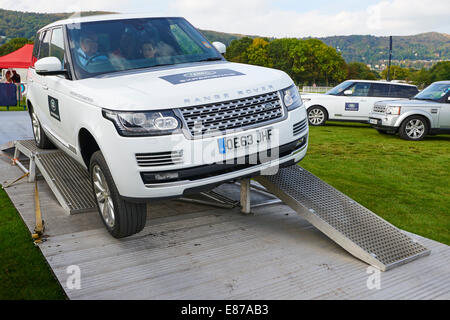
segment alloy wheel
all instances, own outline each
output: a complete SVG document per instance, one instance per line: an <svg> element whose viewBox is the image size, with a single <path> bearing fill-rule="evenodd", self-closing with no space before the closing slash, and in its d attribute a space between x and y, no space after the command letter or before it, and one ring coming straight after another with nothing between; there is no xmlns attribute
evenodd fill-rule
<svg viewBox="0 0 450 320"><path fill-rule="evenodd" d="M406 133L409 138L414 139L418 139L422 137L424 135L425 131L425 124L419 119L412 119L406 124L405 129Z"/></svg>
<svg viewBox="0 0 450 320"><path fill-rule="evenodd" d="M104 175L99 165L95 165L93 169L92 177L93 181L94 190L99 209L102 216L105 222L109 227L113 228L115 223L115 215L114 206L110 192L109 188Z"/></svg>
<svg viewBox="0 0 450 320"><path fill-rule="evenodd" d="M319 125L323 123L325 119L325 115L323 111L321 109L313 108L315 109L311 109L308 114L308 118L311 124L315 125Z"/></svg>
<svg viewBox="0 0 450 320"><path fill-rule="evenodd" d="M39 144L41 139L41 135L40 124L35 113L33 111L32 116L32 127L36 143Z"/></svg>

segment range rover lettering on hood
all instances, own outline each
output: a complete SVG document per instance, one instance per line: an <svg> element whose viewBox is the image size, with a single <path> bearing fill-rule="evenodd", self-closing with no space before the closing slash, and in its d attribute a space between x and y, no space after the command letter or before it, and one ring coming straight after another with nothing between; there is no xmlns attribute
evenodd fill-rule
<svg viewBox="0 0 450 320"><path fill-rule="evenodd" d="M160 78L169 82L175 85L197 81L219 78L244 75L243 73L239 72L229 69L216 69L214 70L209 70L192 72L176 74L165 76L160 77Z"/></svg>

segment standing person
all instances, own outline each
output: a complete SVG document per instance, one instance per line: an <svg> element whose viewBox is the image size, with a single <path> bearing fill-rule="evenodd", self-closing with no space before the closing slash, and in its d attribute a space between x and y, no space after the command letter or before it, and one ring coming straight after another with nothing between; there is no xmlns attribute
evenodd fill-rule
<svg viewBox="0 0 450 320"><path fill-rule="evenodd" d="M15 84L21 83L21 79L20 75L15 71L17 70L13 70L12 73L11 79L13 83L17 83Z"/></svg>
<svg viewBox="0 0 450 320"><path fill-rule="evenodd" d="M11 72L9 69L5 74L5 78L4 83L13 83L12 78L11 80L12 76Z"/></svg>

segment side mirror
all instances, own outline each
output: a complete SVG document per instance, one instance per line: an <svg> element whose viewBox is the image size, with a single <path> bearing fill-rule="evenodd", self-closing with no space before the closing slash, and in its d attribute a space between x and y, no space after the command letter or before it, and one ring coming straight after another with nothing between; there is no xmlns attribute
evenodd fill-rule
<svg viewBox="0 0 450 320"><path fill-rule="evenodd" d="M348 96L353 94L352 90L345 90L344 93L344 95Z"/></svg>
<svg viewBox="0 0 450 320"><path fill-rule="evenodd" d="M214 42L212 43L215 48L220 52L218 53L225 54L226 52L226 48L225 44L224 44L220 42Z"/></svg>
<svg viewBox="0 0 450 320"><path fill-rule="evenodd" d="M63 69L61 61L58 58L54 57L45 57L36 61L35 66L36 73L43 76L52 75L57 75L66 74L66 70Z"/></svg>

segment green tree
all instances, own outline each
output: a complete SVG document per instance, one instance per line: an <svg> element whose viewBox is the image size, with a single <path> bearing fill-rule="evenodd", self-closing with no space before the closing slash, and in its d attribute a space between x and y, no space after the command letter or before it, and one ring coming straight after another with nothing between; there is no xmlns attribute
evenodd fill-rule
<svg viewBox="0 0 450 320"><path fill-rule="evenodd" d="M227 49L225 56L226 59L233 62L244 63L248 63L247 56L245 53L248 47L253 44L253 39L249 37L243 37L243 38L231 41L230 45Z"/></svg>
<svg viewBox="0 0 450 320"><path fill-rule="evenodd" d="M410 70L407 68L403 68L399 66L393 65L390 69L390 80L406 80L409 78L410 74ZM386 67L386 69L382 71L382 77L383 79L387 79L387 74L388 70Z"/></svg>
<svg viewBox="0 0 450 320"><path fill-rule="evenodd" d="M379 78L379 75L375 72L371 70L370 69L366 64L359 62L352 62L348 64L348 68L347 79L371 80L375 80Z"/></svg>
<svg viewBox="0 0 450 320"><path fill-rule="evenodd" d="M10 53L19 49L25 45L26 44L31 44L34 42L24 38L14 38L9 41L1 46L0 47L0 56L2 56Z"/></svg>
<svg viewBox="0 0 450 320"><path fill-rule="evenodd" d="M319 84L324 84L328 86L331 83L338 83L343 81L347 75L347 66L343 58L333 47L328 46L318 39L308 39L300 42L293 48L291 49L290 54L294 61L292 71L293 74L298 83Z"/></svg>
<svg viewBox="0 0 450 320"><path fill-rule="evenodd" d="M450 61L443 61L434 65L430 70L431 78L431 82L446 80L450 80Z"/></svg>
<svg viewBox="0 0 450 320"><path fill-rule="evenodd" d="M273 67L273 64L268 54L267 49L269 43L267 40L260 38L255 38L250 46L248 47L244 53L246 55L246 59L249 64L257 65L267 67Z"/></svg>
<svg viewBox="0 0 450 320"><path fill-rule="evenodd" d="M414 72L411 72L409 78L407 79L420 88L423 88L427 86L432 82L431 77L431 72L428 70L424 68L421 69Z"/></svg>
<svg viewBox="0 0 450 320"><path fill-rule="evenodd" d="M284 71L292 76L292 70L294 62L294 58L292 57L290 53L292 49L303 41L295 38L283 38L281 39L276 39L270 42L267 48L268 55L271 60L273 64L273 68Z"/></svg>

